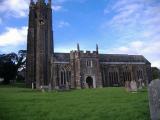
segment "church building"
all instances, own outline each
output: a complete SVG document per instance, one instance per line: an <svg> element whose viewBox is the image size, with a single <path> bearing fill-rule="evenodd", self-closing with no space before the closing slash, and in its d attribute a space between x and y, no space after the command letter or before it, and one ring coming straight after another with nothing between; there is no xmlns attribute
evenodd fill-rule
<svg viewBox="0 0 160 120"><path fill-rule="evenodd" d="M26 74L26 82L27 86L31 87L34 82L35 88L39 89L43 86L49 86L53 89L80 89L87 88L110 87L114 87L125 86L125 81L136 81L138 86L139 82L141 82L145 85L151 81L151 64L144 56L140 55L115 54L101 54L98 49L98 45L96 45L95 51L85 51L81 50L79 44L77 44L77 50L71 50L70 53L60 53L54 52L54 44L52 22L52 5L51 0L46 1L44 0L38 0L35 2L31 0L29 8L29 21L28 26L27 47L27 51Z"/></svg>

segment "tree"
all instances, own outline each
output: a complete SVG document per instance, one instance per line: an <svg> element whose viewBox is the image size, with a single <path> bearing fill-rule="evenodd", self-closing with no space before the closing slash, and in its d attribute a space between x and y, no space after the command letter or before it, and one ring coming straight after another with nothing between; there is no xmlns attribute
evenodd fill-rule
<svg viewBox="0 0 160 120"><path fill-rule="evenodd" d="M9 53L11 54L6 54L0 55L0 77L4 78L4 82L5 84L9 84L10 82L10 80L14 80L17 74L17 70L18 68L17 64L18 58L17 54L13 53Z"/></svg>
<svg viewBox="0 0 160 120"><path fill-rule="evenodd" d="M24 72L25 72L26 64L26 50L19 50L18 55L15 53L4 54L0 55L0 77L4 78L4 82L5 84L9 84L10 82L10 80L15 80L16 76L18 79L19 80L24 80L24 76L25 78L24 74L21 73Z"/></svg>
<svg viewBox="0 0 160 120"><path fill-rule="evenodd" d="M25 80L25 76L26 62L26 55L27 51L25 50L19 50L18 55L18 61L17 65L18 69L17 77L17 81L22 82Z"/></svg>
<svg viewBox="0 0 160 120"><path fill-rule="evenodd" d="M4 82L5 84L9 84L11 80L15 80L17 73L17 66L11 61L7 61L9 62L5 62L3 65L3 74Z"/></svg>
<svg viewBox="0 0 160 120"><path fill-rule="evenodd" d="M18 58L17 65L19 70L17 71L20 71L26 68L26 50L19 50L18 54Z"/></svg>
<svg viewBox="0 0 160 120"><path fill-rule="evenodd" d="M156 67L152 67L152 77L153 81L155 79L160 79L160 70Z"/></svg>

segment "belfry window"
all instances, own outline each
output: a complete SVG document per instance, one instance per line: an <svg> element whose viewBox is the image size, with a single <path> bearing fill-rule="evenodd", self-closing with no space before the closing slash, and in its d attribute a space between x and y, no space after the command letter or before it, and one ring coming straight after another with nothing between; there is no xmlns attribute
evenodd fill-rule
<svg viewBox="0 0 160 120"><path fill-rule="evenodd" d="M39 21L40 25L44 25L45 23L43 19L40 19Z"/></svg>
<svg viewBox="0 0 160 120"><path fill-rule="evenodd" d="M92 60L87 60L86 63L87 68L88 67L92 67Z"/></svg>

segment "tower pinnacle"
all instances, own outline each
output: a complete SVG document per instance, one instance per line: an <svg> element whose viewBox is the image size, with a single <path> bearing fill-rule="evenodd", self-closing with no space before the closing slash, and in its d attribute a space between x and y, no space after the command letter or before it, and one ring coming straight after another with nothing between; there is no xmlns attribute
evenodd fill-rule
<svg viewBox="0 0 160 120"><path fill-rule="evenodd" d="M50 0L48 0L48 4L51 8L52 4L52 1Z"/></svg>
<svg viewBox="0 0 160 120"><path fill-rule="evenodd" d="M48 0L48 4L51 4L53 2L50 0Z"/></svg>
<svg viewBox="0 0 160 120"><path fill-rule="evenodd" d="M34 4L34 1L32 0L30 0L30 4Z"/></svg>
<svg viewBox="0 0 160 120"><path fill-rule="evenodd" d="M96 52L98 53L99 50L98 45L97 43L96 45Z"/></svg>
<svg viewBox="0 0 160 120"><path fill-rule="evenodd" d="M46 1L44 0L39 0L36 2L43 3Z"/></svg>
<svg viewBox="0 0 160 120"><path fill-rule="evenodd" d="M79 43L77 43L77 50L80 51Z"/></svg>

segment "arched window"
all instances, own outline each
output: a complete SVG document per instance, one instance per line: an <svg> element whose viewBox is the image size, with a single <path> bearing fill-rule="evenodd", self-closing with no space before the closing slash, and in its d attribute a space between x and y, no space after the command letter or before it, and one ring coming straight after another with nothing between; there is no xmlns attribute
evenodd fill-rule
<svg viewBox="0 0 160 120"><path fill-rule="evenodd" d="M61 71L61 80L60 78L61 82L60 82L62 86L63 84L63 71Z"/></svg>
<svg viewBox="0 0 160 120"><path fill-rule="evenodd" d="M133 80L131 78L131 72L128 72L129 77L129 81Z"/></svg>
<svg viewBox="0 0 160 120"><path fill-rule="evenodd" d="M143 71L142 70L138 70L137 72L137 76L138 80L141 79L143 79Z"/></svg>
<svg viewBox="0 0 160 120"><path fill-rule="evenodd" d="M71 73L70 69L64 68L63 67L60 71L60 81L59 82L61 86L65 86L65 85L69 84L69 83L71 80Z"/></svg>
<svg viewBox="0 0 160 120"><path fill-rule="evenodd" d="M71 81L71 71L67 71L66 74L66 81L69 82Z"/></svg>
<svg viewBox="0 0 160 120"><path fill-rule="evenodd" d="M86 60L86 66L88 67L92 67L92 60Z"/></svg>
<svg viewBox="0 0 160 120"><path fill-rule="evenodd" d="M111 71L107 74L109 74L109 81L111 82L109 82L111 86L118 86L119 85L119 81L118 72L116 71Z"/></svg>
<svg viewBox="0 0 160 120"><path fill-rule="evenodd" d="M64 71L63 75L64 73L64 81L63 82L65 86L66 82L66 72Z"/></svg>
<svg viewBox="0 0 160 120"><path fill-rule="evenodd" d="M131 81L131 72L129 71L124 71L123 74L123 79L124 83L126 81Z"/></svg>
<svg viewBox="0 0 160 120"><path fill-rule="evenodd" d="M60 85L65 85L66 83L66 76L65 69L61 69L60 74Z"/></svg>

